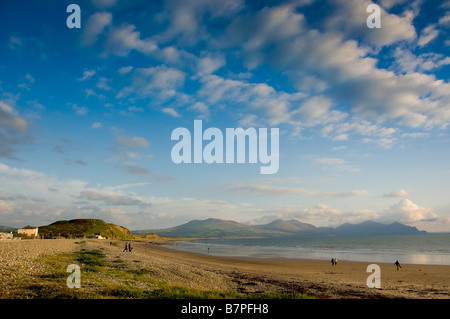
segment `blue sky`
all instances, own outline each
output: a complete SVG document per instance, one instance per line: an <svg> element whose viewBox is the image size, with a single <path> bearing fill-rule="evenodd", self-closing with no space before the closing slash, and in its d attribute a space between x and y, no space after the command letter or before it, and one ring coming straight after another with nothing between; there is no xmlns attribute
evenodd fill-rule
<svg viewBox="0 0 450 319"><path fill-rule="evenodd" d="M148 229L174 226L193 219L220 218L255 224L293 218L319 226L334 226L347 222L355 223L370 219L386 223L397 221L429 231L450 231L450 139L448 127L450 120L450 1L381 0L376 2L381 7L381 29L367 28L367 7L372 1L350 0L246 1L242 0L134 1L109 0L75 1L0 1L0 224L19 227L29 224L39 226L63 219L98 218L134 229ZM179 126L192 130L195 119L202 119L204 128L279 128L280 160L278 173L271 175L260 175L259 164L174 164L171 159L171 132ZM73 2L81 7L81 28L68 29L66 8Z"/></svg>

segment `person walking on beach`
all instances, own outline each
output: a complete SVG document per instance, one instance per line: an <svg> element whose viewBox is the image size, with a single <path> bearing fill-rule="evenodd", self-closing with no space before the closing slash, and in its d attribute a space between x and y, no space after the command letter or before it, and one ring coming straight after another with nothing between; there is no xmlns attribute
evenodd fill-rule
<svg viewBox="0 0 450 319"><path fill-rule="evenodd" d="M124 252L128 250L128 244L126 241L125 246L125 247L123 251Z"/></svg>
<svg viewBox="0 0 450 319"><path fill-rule="evenodd" d="M334 258L334 265L337 265L337 258Z"/></svg>
<svg viewBox="0 0 450 319"><path fill-rule="evenodd" d="M335 259L333 258L332 257L331 262L332 266L336 265L335 264Z"/></svg>
<svg viewBox="0 0 450 319"><path fill-rule="evenodd" d="M128 251L131 252L132 250L131 243L128 243Z"/></svg>
<svg viewBox="0 0 450 319"><path fill-rule="evenodd" d="M402 268L398 260L393 264L397 266L397 271L400 269L398 268Z"/></svg>

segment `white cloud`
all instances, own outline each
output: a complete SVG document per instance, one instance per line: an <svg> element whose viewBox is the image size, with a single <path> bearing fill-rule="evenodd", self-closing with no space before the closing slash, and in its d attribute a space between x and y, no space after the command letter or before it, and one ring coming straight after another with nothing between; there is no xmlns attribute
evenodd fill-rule
<svg viewBox="0 0 450 319"><path fill-rule="evenodd" d="M436 29L436 25L435 24L431 24L423 29L418 40L418 44L420 47L424 47L425 46L433 40L439 35L439 30Z"/></svg>
<svg viewBox="0 0 450 319"><path fill-rule="evenodd" d="M109 7L113 6L117 4L118 0L92 0L92 2L95 6L103 8L105 7Z"/></svg>
<svg viewBox="0 0 450 319"><path fill-rule="evenodd" d="M153 174L148 170L133 163L127 162L129 163L124 163L120 165L118 165L118 167L125 170L129 174L133 176L141 178L149 176ZM128 157L132 158L136 158L136 156L130 156L132 154L127 154L129 155Z"/></svg>
<svg viewBox="0 0 450 319"><path fill-rule="evenodd" d="M166 114L168 114L174 117L181 117L181 116L175 109L171 108L163 108L161 111Z"/></svg>
<svg viewBox="0 0 450 319"><path fill-rule="evenodd" d="M270 8L266 7L252 16L249 15L238 17L229 25L225 39L218 40L226 45L239 46L245 54L244 56L247 67L252 69L265 61L264 53L270 46L277 47L282 46L284 42L293 41L305 29L305 19L303 15L295 12L295 9L287 5L282 5Z"/></svg>
<svg viewBox="0 0 450 319"><path fill-rule="evenodd" d="M132 71L133 70L133 66L129 66L125 67L121 67L118 71L118 73L122 75L125 74L126 74Z"/></svg>
<svg viewBox="0 0 450 319"><path fill-rule="evenodd" d="M241 194L246 194L250 193L266 195L275 196L294 196L298 195L302 196L309 195L315 195L316 191L309 189L302 188L296 187L288 187L278 186L263 184L256 184L250 185L237 183L237 184L228 185L227 189L230 191Z"/></svg>
<svg viewBox="0 0 450 319"><path fill-rule="evenodd" d="M94 122L91 126L92 129L96 129L102 127L102 124L99 122Z"/></svg>
<svg viewBox="0 0 450 319"><path fill-rule="evenodd" d="M294 218L304 222L309 222L317 226L338 226L344 223L359 223L364 221L371 220L386 224L397 222L416 227L420 230L435 231L448 231L450 223L450 219L446 218L439 218L430 208L422 207L407 199L403 199L398 203L390 206L388 209L377 211L367 209L351 210L346 211L334 208L325 204L317 204L310 207L305 207L301 205L282 205L272 209L266 210L262 216L252 221L252 223L267 223L276 219L290 219Z"/></svg>
<svg viewBox="0 0 450 319"><path fill-rule="evenodd" d="M424 53L418 56L414 55L411 51L398 47L395 51L394 56L396 59L394 67L399 69L399 71L404 72L420 72L433 71L443 66L450 64L450 57L439 54L433 53Z"/></svg>
<svg viewBox="0 0 450 319"><path fill-rule="evenodd" d="M298 134L304 128L352 120L359 122L363 120L380 123L395 120L398 125L431 127L446 124L450 119L446 101L450 99L445 83L427 75L418 72L434 69L449 63L449 59L439 55L421 55L414 61L397 49L398 56L396 69L409 74L397 74L391 70L378 69L372 48L365 45L382 46L417 39L412 20L417 12L412 4L400 15L391 14L382 9L383 30L372 30L360 27L368 16L365 9L370 1L337 1L332 6L332 16L324 16L322 28L312 29L293 3L264 8L253 14L227 15L241 11L242 5L239 1L226 4L214 2L215 7L210 3L200 0L175 6L175 2L168 2L162 15L169 18L172 23L169 29L144 39L134 25L109 26L104 45L104 53L125 56L134 49L178 68L163 66L134 70L132 74L132 84L123 88L116 96L122 98L134 95L140 98L156 98L157 103L173 102L161 108L169 109L196 104L212 106L235 106L246 102L240 116L242 121L258 117L260 123L266 122L270 125L290 124ZM250 83L211 74L225 65L225 55L219 49L237 48L247 67L254 68L266 64L279 68L302 93L288 93L278 91L266 83ZM157 45L179 36L186 41L195 43L203 38L210 40L215 52L202 51L197 57L177 46L169 45L161 50ZM214 13L208 22L213 21L215 17L232 17L223 36L213 38L209 35L206 24L199 24L205 17L205 12ZM187 74L184 70L193 66L196 73L190 79L199 81L201 86L195 99L181 91ZM376 137L372 135L363 141L391 148L396 139L391 136ZM355 129L328 136L335 141L348 141ZM132 73L132 66L119 69L120 74ZM362 37L366 43L358 43L353 37ZM391 1L385 5L390 8L396 4ZM432 28L421 33L433 34ZM321 96L308 96L319 91ZM425 37L418 41L424 46ZM338 104L349 107L337 109ZM361 7L363 14L356 14ZM195 34L198 38L189 40Z"/></svg>
<svg viewBox="0 0 450 319"><path fill-rule="evenodd" d="M313 158L312 163L314 164L321 165L325 169L330 169L339 171L350 172L358 172L359 170L360 169L352 165L348 164L348 162L342 159L338 158Z"/></svg>
<svg viewBox="0 0 450 319"><path fill-rule="evenodd" d="M313 162L317 164L332 165L342 165L346 163L346 161L342 159L338 158L315 158Z"/></svg>
<svg viewBox="0 0 450 319"><path fill-rule="evenodd" d="M305 96L301 93L295 93L291 94L283 92L278 92L272 87L264 83L249 83L242 81L229 79L211 74L200 78L201 87L197 92L197 98L203 101L210 105L229 105L235 107L242 105L243 112L247 117L249 112L256 112L262 116L261 120L268 123L273 126L282 123L288 123L291 119L292 104L296 101L300 100Z"/></svg>
<svg viewBox="0 0 450 319"><path fill-rule="evenodd" d="M450 28L450 11L447 11L445 15L439 19L439 25L444 26L446 28Z"/></svg>
<svg viewBox="0 0 450 319"><path fill-rule="evenodd" d="M0 127L8 128L9 129L13 129L19 132L25 132L27 129L27 124L26 120L19 116L13 106L8 101L4 100L5 101L0 101Z"/></svg>
<svg viewBox="0 0 450 319"><path fill-rule="evenodd" d="M12 200L10 200L0 199L0 215L4 215L6 216L12 214L16 206L14 201Z"/></svg>
<svg viewBox="0 0 450 319"><path fill-rule="evenodd" d="M409 196L409 192L403 189L401 189L397 191L394 191L383 194L383 197L404 197Z"/></svg>
<svg viewBox="0 0 450 319"><path fill-rule="evenodd" d="M205 15L213 19L228 17L239 12L245 5L244 0L231 0L227 1L215 0L204 0L184 1L170 0L165 3L164 19L169 23L167 29L158 36L159 41L166 42L175 39L184 44L193 45L201 41L207 41L212 39L212 37L203 25Z"/></svg>
<svg viewBox="0 0 450 319"><path fill-rule="evenodd" d="M41 225L46 222L53 222L61 213L64 209L65 205L73 200L73 198L87 183L78 180L68 179L64 180L31 170L14 168L4 164L0 163L0 191L4 200L7 198L12 208L11 213L3 217L3 223L13 223L18 226L23 226L29 224Z"/></svg>
<svg viewBox="0 0 450 319"><path fill-rule="evenodd" d="M25 76L26 80L30 83L34 83L35 81L35 80L28 72Z"/></svg>
<svg viewBox="0 0 450 319"><path fill-rule="evenodd" d="M200 115L199 118L201 118L208 119L210 115L210 111L208 107L205 103L201 102L197 102L192 105L188 107L188 110L196 111L201 114Z"/></svg>
<svg viewBox="0 0 450 319"><path fill-rule="evenodd" d="M300 187L282 186L273 185L272 182L276 182L276 180L268 183L261 182L257 184L253 182L234 183L230 184L225 187L227 191L239 194L250 194L279 197L280 196L304 196L324 198L339 198L356 197L369 195L369 192L365 190L353 190L346 192L330 192L322 191Z"/></svg>
<svg viewBox="0 0 450 319"><path fill-rule="evenodd" d="M416 39L416 32L413 23L414 14L412 9L406 10L401 15L398 15L389 13L381 6L381 20L382 26L378 29L370 29L366 27L366 20L369 14L366 11L367 6L373 2L369 0L337 0L330 2L333 9L329 16L323 19L327 31L342 32L349 39L360 37L368 44L379 47L391 45L400 41L410 41ZM388 6L394 4L390 3Z"/></svg>
<svg viewBox="0 0 450 319"><path fill-rule="evenodd" d="M54 177L33 170L19 169L0 163L0 224L21 227L28 224L40 226L48 224L58 220L80 218L98 218L133 229L161 228L178 225L196 218L222 217L227 215L231 220L254 210L250 205L240 205L227 201L199 198L176 198L149 196L147 191L143 190L144 196L131 191L131 188L144 187L149 183L140 183L111 186L104 186L88 187L89 183L78 180Z"/></svg>
<svg viewBox="0 0 450 319"><path fill-rule="evenodd" d="M96 74L96 71L94 70L87 70L83 72L83 76L82 77L77 80L79 81L84 81L90 78Z"/></svg>
<svg viewBox="0 0 450 319"><path fill-rule="evenodd" d="M31 144L33 137L29 134L28 129L29 125L26 119L19 115L16 109L15 98L0 100L0 157L4 157L10 159L18 159L16 156L17 148L22 145ZM3 93L3 96L7 96L7 93Z"/></svg>
<svg viewBox="0 0 450 319"><path fill-rule="evenodd" d="M221 68L225 65L226 62L224 57L220 55L217 55L213 56L207 56L199 58L197 62L197 68L199 73L203 74L207 74L212 73Z"/></svg>
<svg viewBox="0 0 450 319"><path fill-rule="evenodd" d="M380 218L378 219L388 222L398 221L402 223L410 225L418 222L422 222L429 221L427 222L437 221L438 217L432 210L431 208L422 207L414 203L408 199L402 199L399 203L392 205L386 210L380 213Z"/></svg>
<svg viewBox="0 0 450 319"><path fill-rule="evenodd" d="M117 95L118 98L124 98L133 95L143 98L153 97L160 101L166 101L173 98L178 98L183 95L177 91L182 88L184 84L186 74L180 70L163 65L161 66L135 69L132 76L132 81L131 85L124 87Z"/></svg>
<svg viewBox="0 0 450 319"><path fill-rule="evenodd" d="M310 207L305 207L301 205L283 205L265 212L266 214L258 219L256 223L267 223L276 219L297 219L304 222L309 222L316 226L337 226L347 222L354 223L365 221L370 219L374 220L378 217L378 213L367 209L363 210L344 211L337 209L325 204L317 204Z"/></svg>
<svg viewBox="0 0 450 319"><path fill-rule="evenodd" d="M112 14L108 12L97 12L89 17L83 30L82 39L82 45L92 45L96 43L99 35L104 32L105 28L112 23Z"/></svg>
<svg viewBox="0 0 450 319"><path fill-rule="evenodd" d="M449 220L440 218L429 208L420 206L405 198L397 204L391 205L388 209L377 212L365 209L344 211L325 204L319 204L309 207L290 205L284 205L267 209L246 203L240 204L228 201L192 197L180 198L160 197L136 194L129 189L133 187L144 187L149 183L124 184L126 185L88 187L88 183L80 180L55 177L32 170L15 168L0 163L0 224L20 227L27 224L44 225L62 219L85 218L99 218L134 229L144 229L174 226L193 219L202 219L211 217L232 219L239 221L249 221L257 216L260 221L268 222L278 218L290 219L295 218L306 221L314 221L313 224L320 226L338 225L347 222L355 223L370 219L385 223L396 221L428 230L448 230ZM254 192L266 195L280 196L288 194L295 196L305 193L324 198L336 197L361 196L367 195L367 191L356 190L345 193L327 193L292 187L276 187L273 183L294 183L302 182L295 179L275 179L261 180L259 185L232 185L235 191L242 193Z"/></svg>
<svg viewBox="0 0 450 319"><path fill-rule="evenodd" d="M330 122L340 122L348 116L347 113L336 110L332 110L332 102L329 98L321 96L314 96L301 103L300 107L292 112L292 115L298 115L303 125L308 126L324 125Z"/></svg>
<svg viewBox="0 0 450 319"><path fill-rule="evenodd" d="M149 147L150 144L145 138L141 137L135 136L131 138L127 138L121 135L117 135L116 138L116 142L120 145L125 146L130 148Z"/></svg>
<svg viewBox="0 0 450 319"><path fill-rule="evenodd" d="M107 83L111 81L111 79L108 79L104 77L100 77L96 85L97 88L107 91L109 91L113 90L111 86Z"/></svg>
<svg viewBox="0 0 450 319"><path fill-rule="evenodd" d="M107 56L110 54L114 54L120 56L127 56L132 50L136 50L144 54L148 55L153 52L157 49L157 44L151 39L141 39L140 32L136 31L135 32L136 26L127 24L125 24L118 27L111 26L109 29L108 35L104 45L105 50L104 51L103 56Z"/></svg>
<svg viewBox="0 0 450 319"><path fill-rule="evenodd" d="M395 5L403 4L409 0L381 0L381 4L387 9L392 9L390 8L397 6Z"/></svg>
<svg viewBox="0 0 450 319"><path fill-rule="evenodd" d="M13 50L23 47L23 42L21 38L16 36L11 36L8 41L8 47Z"/></svg>
<svg viewBox="0 0 450 319"><path fill-rule="evenodd" d="M95 91L91 89L85 89L86 97L89 98L91 96L93 96L99 99L100 100L104 101L107 98L103 95L95 92Z"/></svg>
<svg viewBox="0 0 450 319"><path fill-rule="evenodd" d="M133 218L139 210L148 209L151 205L151 200L128 191L124 192L129 187L135 186L135 184L110 187L87 188L88 183L80 180L54 177L37 171L14 168L0 163L0 216L0 224L11 226L22 227L29 224L39 226L48 224L57 220L79 218L100 218L108 222L124 225L123 223L133 223Z"/></svg>
<svg viewBox="0 0 450 319"><path fill-rule="evenodd" d="M430 75L414 72L403 74L397 74L393 71L377 68L378 61L373 57L373 49L354 40L353 27L362 31L368 42L377 45L386 45L404 41L409 42L417 38L412 23L413 11L405 11L403 17L385 13L383 22L386 23L379 32L362 27L367 16L365 12L367 1L338 1L332 19L324 19L329 27L322 31L310 28L305 22L303 15L287 5L263 9L255 14L236 18L229 26L225 35L221 42L240 51L247 66L253 68L262 65L269 65L279 69L287 74L292 82L301 88L310 87L313 92L318 92L332 104L346 105L354 121L366 120L374 123L393 122L397 125L415 127L431 127L445 125L450 119L450 112L448 106L450 95L449 84ZM289 105L284 106L272 111L277 118L273 123L290 122ZM345 113L330 109L323 112L323 123L334 117L330 113L343 117ZM382 145L389 145L394 140L384 136L384 140L376 141ZM222 82L220 88L212 94L217 94L227 88L230 83ZM349 16L349 12L354 12L360 7L364 7L363 14ZM305 86L305 78L318 85L320 89L313 85ZM446 64L445 59L440 59L439 64ZM342 134L339 139L349 138ZM283 105L283 101L278 101L277 105ZM364 20L360 24L357 19Z"/></svg>
<svg viewBox="0 0 450 319"><path fill-rule="evenodd" d="M103 201L106 203L119 206L141 206L145 207L150 206L152 204L136 196L128 196L115 194L113 193L101 192L90 190L84 190L80 192L80 197L95 201Z"/></svg>
<svg viewBox="0 0 450 319"><path fill-rule="evenodd" d="M87 114L88 110L86 107L77 105L77 104L68 103L68 105L76 112L74 113L78 115L85 116Z"/></svg>

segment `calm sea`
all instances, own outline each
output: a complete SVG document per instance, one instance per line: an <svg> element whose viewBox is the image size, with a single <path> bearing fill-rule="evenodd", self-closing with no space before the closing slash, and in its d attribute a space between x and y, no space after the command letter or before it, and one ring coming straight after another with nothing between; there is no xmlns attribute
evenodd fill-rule
<svg viewBox="0 0 450 319"><path fill-rule="evenodd" d="M360 237L298 237L264 238L228 239L202 240L198 241L181 241L171 248L220 256L240 256L265 258L276 257L331 260L332 257L342 260L369 262L394 262L398 259L400 263L450 265L450 234L445 234L406 235L398 236Z"/></svg>

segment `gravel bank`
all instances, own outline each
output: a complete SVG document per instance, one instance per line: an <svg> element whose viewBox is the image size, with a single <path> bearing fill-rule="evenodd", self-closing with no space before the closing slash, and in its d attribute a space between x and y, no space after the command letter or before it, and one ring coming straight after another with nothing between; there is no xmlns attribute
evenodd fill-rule
<svg viewBox="0 0 450 319"><path fill-rule="evenodd" d="M74 243L78 240L63 239L65 240L6 240L0 241L0 268L7 267L11 267L15 268L20 267L31 267L36 265L34 261L38 257L49 254L55 254L79 250L79 246Z"/></svg>

